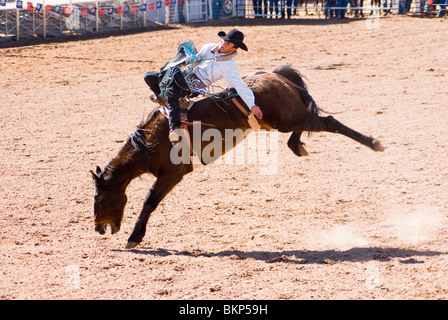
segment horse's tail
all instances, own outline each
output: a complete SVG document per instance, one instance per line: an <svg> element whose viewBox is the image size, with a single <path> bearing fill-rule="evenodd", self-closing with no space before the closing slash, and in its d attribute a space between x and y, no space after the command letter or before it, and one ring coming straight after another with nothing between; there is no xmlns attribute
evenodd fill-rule
<svg viewBox="0 0 448 320"><path fill-rule="evenodd" d="M314 100L309 93L306 85L303 79L303 77L299 72L299 71L291 67L291 65L284 65L274 69L273 72L280 75L289 80L298 86L297 90L303 103L308 109L308 115L305 121L304 126L305 130L309 132L313 131L316 127L319 116L319 112L320 110Z"/></svg>

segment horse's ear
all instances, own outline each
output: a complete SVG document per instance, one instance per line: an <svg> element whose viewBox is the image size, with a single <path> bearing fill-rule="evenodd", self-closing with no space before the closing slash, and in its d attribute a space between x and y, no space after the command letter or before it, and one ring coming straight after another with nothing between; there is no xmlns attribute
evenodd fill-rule
<svg viewBox="0 0 448 320"><path fill-rule="evenodd" d="M90 172L92 175L93 180L96 182L99 180L99 176L97 176L91 169Z"/></svg>
<svg viewBox="0 0 448 320"><path fill-rule="evenodd" d="M101 169L98 165L96 168L96 175L91 169L90 171L92 175L92 177L95 182L97 182L102 178L100 178L102 173Z"/></svg>

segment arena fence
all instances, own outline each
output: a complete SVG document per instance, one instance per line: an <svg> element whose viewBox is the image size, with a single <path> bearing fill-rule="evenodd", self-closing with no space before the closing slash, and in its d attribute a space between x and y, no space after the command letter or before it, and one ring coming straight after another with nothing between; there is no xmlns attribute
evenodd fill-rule
<svg viewBox="0 0 448 320"><path fill-rule="evenodd" d="M17 40L28 37L58 37L70 35L100 33L170 24L200 22L231 17L256 18L286 18L303 15L317 15L323 18L328 18L349 12L355 16L390 11L397 14L403 14L409 11L422 12L435 5L433 2L446 0L371 0L376 6L370 4L364 7L363 0L315 0L311 1L303 0L89 0L0 0L0 41ZM442 10L446 9L441 5Z"/></svg>

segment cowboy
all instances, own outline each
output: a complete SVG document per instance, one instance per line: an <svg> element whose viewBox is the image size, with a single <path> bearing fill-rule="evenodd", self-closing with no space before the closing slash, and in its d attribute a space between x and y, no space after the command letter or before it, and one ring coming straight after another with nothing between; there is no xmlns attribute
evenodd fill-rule
<svg viewBox="0 0 448 320"><path fill-rule="evenodd" d="M232 29L229 33L219 32L218 35L222 40L219 44L214 43L206 44L201 48L194 61L187 61L186 67L182 69L171 69L171 78L167 83L166 88L160 88L162 72L147 72L144 77L145 81L154 93L151 100L160 104L164 104L161 93L166 91L167 104L169 111L169 119L170 131L169 138L172 143L177 142L180 138L180 134L177 130L181 127L179 99L188 96L200 93L215 82L223 78L231 87L235 88L238 94L256 117L260 120L263 115L262 111L255 103L255 98L253 92L244 82L238 70L238 67L234 58L237 53L238 47L247 52L247 45L243 42L244 34L240 31L236 29Z"/></svg>

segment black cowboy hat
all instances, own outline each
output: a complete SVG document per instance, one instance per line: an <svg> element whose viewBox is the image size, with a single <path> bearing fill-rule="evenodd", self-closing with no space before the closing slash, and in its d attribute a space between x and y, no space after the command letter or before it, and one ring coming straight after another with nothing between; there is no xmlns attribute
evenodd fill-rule
<svg viewBox="0 0 448 320"><path fill-rule="evenodd" d="M248 50L247 46L243 43L244 38L244 34L240 31L236 29L231 29L227 35L224 31L219 31L218 36L227 41L231 42L236 46L240 48L245 51L249 51Z"/></svg>

